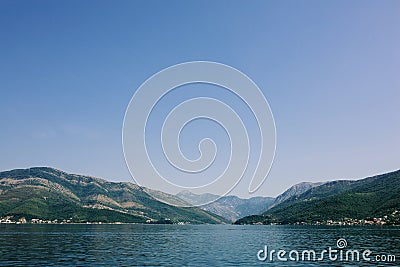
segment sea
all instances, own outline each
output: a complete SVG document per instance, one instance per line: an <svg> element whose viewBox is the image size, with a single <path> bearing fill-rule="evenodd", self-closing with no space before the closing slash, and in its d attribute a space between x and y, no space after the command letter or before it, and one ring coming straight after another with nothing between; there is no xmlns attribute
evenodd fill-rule
<svg viewBox="0 0 400 267"><path fill-rule="evenodd" d="M274 225L157 225L135 224L19 224L2 224L0 228L0 266L199 266L396 266L400 266L400 228L388 226L310 226L300 225L296 226Z"/></svg>

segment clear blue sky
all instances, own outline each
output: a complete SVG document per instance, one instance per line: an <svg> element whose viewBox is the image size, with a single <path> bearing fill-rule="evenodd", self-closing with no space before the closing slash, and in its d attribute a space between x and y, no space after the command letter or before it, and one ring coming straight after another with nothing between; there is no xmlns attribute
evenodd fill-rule
<svg viewBox="0 0 400 267"><path fill-rule="evenodd" d="M400 168L400 1L92 1L10 1L0 0L0 170L38 166L52 166L69 172L87 174L115 181L131 181L122 153L121 132L124 112L135 90L150 76L164 68L177 63L195 60L209 60L228 64L244 72L258 84L267 98L275 117L278 141L275 161L268 180L256 194L275 196L293 184L302 181L320 181L343 178L359 178Z"/></svg>

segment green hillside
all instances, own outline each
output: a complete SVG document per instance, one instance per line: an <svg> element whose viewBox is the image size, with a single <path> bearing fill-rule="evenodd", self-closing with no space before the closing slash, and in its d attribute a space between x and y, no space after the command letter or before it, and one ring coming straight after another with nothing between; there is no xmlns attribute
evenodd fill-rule
<svg viewBox="0 0 400 267"><path fill-rule="evenodd" d="M323 222L329 220L345 220L346 218L359 219L364 219L390 216L395 212L400 210L400 170L398 171L354 181L345 180L329 182L313 188L300 195L292 197L265 212L264 214L245 217L237 221L236 224L267 223L280 223L284 224L301 222L310 223ZM393 218L394 224L398 218Z"/></svg>
<svg viewBox="0 0 400 267"><path fill-rule="evenodd" d="M49 220L59 220L72 218L73 222L136 222L141 223L149 220L156 221L168 218L173 222L208 223L225 223L226 220L217 215L193 207L187 208L175 207L156 200L148 194L150 189L143 188L131 183L115 183L93 177L66 173L52 168L41 167L26 169L19 169L0 173L0 217L11 215L16 217L35 218ZM183 202L178 197L163 193L163 197L175 202Z"/></svg>

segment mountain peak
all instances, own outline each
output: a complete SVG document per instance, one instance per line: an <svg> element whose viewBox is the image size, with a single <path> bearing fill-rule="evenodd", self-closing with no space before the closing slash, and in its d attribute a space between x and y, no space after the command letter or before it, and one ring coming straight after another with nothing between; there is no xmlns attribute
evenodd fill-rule
<svg viewBox="0 0 400 267"><path fill-rule="evenodd" d="M298 196L315 187L317 187L325 183L321 182L301 182L292 186L284 192L275 198L275 200L273 204L269 207L267 208L269 209L293 197Z"/></svg>

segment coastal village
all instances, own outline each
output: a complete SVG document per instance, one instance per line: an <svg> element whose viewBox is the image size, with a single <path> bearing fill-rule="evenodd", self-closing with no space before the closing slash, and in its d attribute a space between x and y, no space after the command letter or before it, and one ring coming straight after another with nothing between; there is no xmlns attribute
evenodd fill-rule
<svg viewBox="0 0 400 267"><path fill-rule="evenodd" d="M56 220L46 220L34 218L28 220L24 217L23 217L16 219L11 215L7 216L5 216L0 218L0 224L125 224L127 223L119 222L108 223L102 222L77 222L73 220L73 218L66 219L60 220L54 219ZM172 224L183 225L190 224L190 222L174 222L170 219L169 218L165 218L163 219L157 220L151 219L145 220L147 221L143 224Z"/></svg>
<svg viewBox="0 0 400 267"><path fill-rule="evenodd" d="M340 226L355 226L376 225L380 226L387 225L400 225L400 211L395 209L390 215L386 215L382 217L362 219L346 218L339 220L331 220L312 222L296 222L292 225L317 225ZM11 216L0 217L0 224L76 224L77 222L73 221L73 218L66 219L60 220L44 220L35 218L28 220L24 217L18 218L20 219L15 219ZM180 225L191 224L188 222L174 222L167 218L157 220L146 220L145 224L176 224ZM108 223L99 222L78 222L81 224L125 224L121 222ZM253 225L260 225L265 224L276 225L280 223L266 223L258 222Z"/></svg>
<svg viewBox="0 0 400 267"><path fill-rule="evenodd" d="M292 225L317 225L340 226L365 226L372 225L383 226L385 225L400 226L400 210L394 210L391 214L380 217L373 217L364 219L344 218L340 220L311 221L303 221L291 223L287 223L285 224ZM243 224L264 225L281 225L285 223L277 222L273 220L267 220L263 221L249 223L245 223Z"/></svg>
<svg viewBox="0 0 400 267"><path fill-rule="evenodd" d="M376 218L376 217L364 219L345 218L342 220L329 220L322 222L309 223L303 222L298 222L294 224L299 225L325 225L342 226L363 225L400 225L400 212L399 210L395 210L389 215L384 215L386 216Z"/></svg>
<svg viewBox="0 0 400 267"><path fill-rule="evenodd" d="M44 220L35 218L28 220L24 217L22 217L18 219L14 219L13 216L6 216L1 218L0 219L0 224L28 224L26 223L35 224L62 224L73 223L73 222L72 218L68 219L60 220L60 221L56 219L54 220ZM97 224L101 224L101 222L87 222L90 223Z"/></svg>

